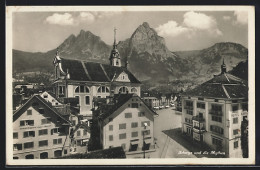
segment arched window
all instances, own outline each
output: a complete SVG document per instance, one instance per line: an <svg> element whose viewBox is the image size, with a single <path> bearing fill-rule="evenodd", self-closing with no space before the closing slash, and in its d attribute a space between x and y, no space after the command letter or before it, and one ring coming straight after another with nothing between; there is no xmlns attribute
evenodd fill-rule
<svg viewBox="0 0 260 170"><path fill-rule="evenodd" d="M132 88L131 91L131 93L137 93L137 89L136 88Z"/></svg>
<svg viewBox="0 0 260 170"><path fill-rule="evenodd" d="M28 154L30 155L26 155L25 158L26 159L34 159L34 155L32 154Z"/></svg>
<svg viewBox="0 0 260 170"><path fill-rule="evenodd" d="M88 87L86 86L82 86L84 85L80 86L79 86L75 88L75 93L89 93L90 91Z"/></svg>
<svg viewBox="0 0 260 170"><path fill-rule="evenodd" d="M44 152L40 153L40 159L47 159L48 157L48 152Z"/></svg>
<svg viewBox="0 0 260 170"><path fill-rule="evenodd" d="M124 86L120 88L119 91L121 93L128 93L128 88Z"/></svg>
<svg viewBox="0 0 260 170"><path fill-rule="evenodd" d="M100 86L97 91L99 93L109 93L110 92L108 87L104 86Z"/></svg>

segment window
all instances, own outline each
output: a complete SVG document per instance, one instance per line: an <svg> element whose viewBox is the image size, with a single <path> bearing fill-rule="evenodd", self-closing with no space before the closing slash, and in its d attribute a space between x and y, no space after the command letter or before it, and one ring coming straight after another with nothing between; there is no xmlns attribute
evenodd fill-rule
<svg viewBox="0 0 260 170"><path fill-rule="evenodd" d="M109 135L109 141L113 141L113 135Z"/></svg>
<svg viewBox="0 0 260 170"><path fill-rule="evenodd" d="M75 93L89 93L90 90L89 89L87 86L82 85L75 88Z"/></svg>
<svg viewBox="0 0 260 170"><path fill-rule="evenodd" d="M132 128L134 128L138 127L138 122L132 122L131 125Z"/></svg>
<svg viewBox="0 0 260 170"><path fill-rule="evenodd" d="M18 132L14 132L13 135L13 139L18 139Z"/></svg>
<svg viewBox="0 0 260 170"><path fill-rule="evenodd" d="M125 118L132 118L132 113L125 113Z"/></svg>
<svg viewBox="0 0 260 170"><path fill-rule="evenodd" d="M130 136L134 137L138 137L138 132L132 132L132 135Z"/></svg>
<svg viewBox="0 0 260 170"><path fill-rule="evenodd" d="M234 144L234 149L238 148L238 141L235 141Z"/></svg>
<svg viewBox="0 0 260 170"><path fill-rule="evenodd" d="M142 121L141 126L144 127L144 123L147 123L148 126L150 126L150 121Z"/></svg>
<svg viewBox="0 0 260 170"><path fill-rule="evenodd" d="M43 141L39 141L39 147L48 146L48 140L41 140Z"/></svg>
<svg viewBox="0 0 260 170"><path fill-rule="evenodd" d="M138 108L138 103L132 103L132 108Z"/></svg>
<svg viewBox="0 0 260 170"><path fill-rule="evenodd" d="M234 129L236 130L233 130L233 135L237 135L238 133L238 129Z"/></svg>
<svg viewBox="0 0 260 170"><path fill-rule="evenodd" d="M199 96L198 100L200 100L204 101L204 98L200 98Z"/></svg>
<svg viewBox="0 0 260 170"><path fill-rule="evenodd" d="M232 105L232 110L233 112L237 112L238 110L238 105Z"/></svg>
<svg viewBox="0 0 260 170"><path fill-rule="evenodd" d="M218 116L213 116L212 114L212 121L220 122L221 124L222 120L222 117Z"/></svg>
<svg viewBox="0 0 260 170"><path fill-rule="evenodd" d="M68 153L66 148L64 151L64 154L67 154Z"/></svg>
<svg viewBox="0 0 260 170"><path fill-rule="evenodd" d="M193 108L193 102L191 101L186 101L186 106L192 108Z"/></svg>
<svg viewBox="0 0 260 170"><path fill-rule="evenodd" d="M51 130L51 135L56 134L60 133L59 132L59 128L54 128L52 129Z"/></svg>
<svg viewBox="0 0 260 170"><path fill-rule="evenodd" d="M104 86L100 86L97 91L99 93L109 93L110 92L108 87Z"/></svg>
<svg viewBox="0 0 260 170"><path fill-rule="evenodd" d="M13 157L13 159L19 159L19 157Z"/></svg>
<svg viewBox="0 0 260 170"><path fill-rule="evenodd" d="M124 134L119 134L119 139L126 139L126 133L122 133Z"/></svg>
<svg viewBox="0 0 260 170"><path fill-rule="evenodd" d="M212 104L212 110L217 111L222 111L222 107L223 106L219 105Z"/></svg>
<svg viewBox="0 0 260 170"><path fill-rule="evenodd" d="M87 135L87 131L85 130L83 130L83 134L84 136Z"/></svg>
<svg viewBox="0 0 260 170"><path fill-rule="evenodd" d="M79 131L77 131L77 136L81 136L81 132Z"/></svg>
<svg viewBox="0 0 260 170"><path fill-rule="evenodd" d="M137 89L136 88L132 88L131 91L131 93L136 93L137 91Z"/></svg>
<svg viewBox="0 0 260 170"><path fill-rule="evenodd" d="M41 123L42 125L46 124L50 124L51 122L51 118L44 118L46 119L41 119Z"/></svg>
<svg viewBox="0 0 260 170"><path fill-rule="evenodd" d="M233 119L233 124L238 124L238 117L234 118Z"/></svg>
<svg viewBox="0 0 260 170"><path fill-rule="evenodd" d="M34 120L23 120L21 121L20 122L20 126L34 126Z"/></svg>
<svg viewBox="0 0 260 170"><path fill-rule="evenodd" d="M119 130L122 129L126 129L126 123L122 124L119 124Z"/></svg>
<svg viewBox="0 0 260 170"><path fill-rule="evenodd" d="M58 144L62 144L62 138L58 138L60 139L53 139L53 144L56 144L54 145Z"/></svg>
<svg viewBox="0 0 260 170"><path fill-rule="evenodd" d="M223 129L217 126L211 125L210 128L211 131L214 132L218 133L219 134L223 134Z"/></svg>
<svg viewBox="0 0 260 170"><path fill-rule="evenodd" d="M32 110L27 110L27 115L32 115Z"/></svg>
<svg viewBox="0 0 260 170"><path fill-rule="evenodd" d="M113 125L109 125L109 131L113 131Z"/></svg>
<svg viewBox="0 0 260 170"><path fill-rule="evenodd" d="M59 91L59 94L64 94L64 93L65 89L64 91L65 87L66 86L60 86L58 87Z"/></svg>
<svg viewBox="0 0 260 170"><path fill-rule="evenodd" d="M185 118L185 122L191 124L192 124L192 120L191 119Z"/></svg>
<svg viewBox="0 0 260 170"><path fill-rule="evenodd" d="M193 115L193 111L191 110L187 110L186 113L190 115Z"/></svg>
<svg viewBox="0 0 260 170"><path fill-rule="evenodd" d="M222 140L214 137L212 137L212 144L219 146L222 146Z"/></svg>
<svg viewBox="0 0 260 170"><path fill-rule="evenodd" d="M138 112L138 117L144 117L145 116L145 112Z"/></svg>
<svg viewBox="0 0 260 170"><path fill-rule="evenodd" d="M205 109L205 103L202 103L198 102L197 104L197 108Z"/></svg>
<svg viewBox="0 0 260 170"><path fill-rule="evenodd" d="M24 149L34 148L32 147L34 147L34 143L32 142L26 142L28 143L24 143Z"/></svg>
<svg viewBox="0 0 260 170"><path fill-rule="evenodd" d="M217 99L213 100L216 102L219 102L219 100Z"/></svg>
<svg viewBox="0 0 260 170"><path fill-rule="evenodd" d="M22 144L15 144L14 143L13 148L14 151L21 150L22 150Z"/></svg>
<svg viewBox="0 0 260 170"><path fill-rule="evenodd" d="M43 95L44 98L48 98L48 95L46 94Z"/></svg>
<svg viewBox="0 0 260 170"><path fill-rule="evenodd" d="M41 129L43 130L39 130L39 136L43 135L47 135L48 134L48 130L46 129Z"/></svg>
<svg viewBox="0 0 260 170"><path fill-rule="evenodd" d="M89 96L85 96L85 104L88 105L90 104L90 97Z"/></svg>
<svg viewBox="0 0 260 170"><path fill-rule="evenodd" d="M35 131L27 131L23 133L23 137L25 138L30 137L35 137Z"/></svg>
<svg viewBox="0 0 260 170"><path fill-rule="evenodd" d="M248 111L248 104L247 103L243 103L242 106L242 110L244 111Z"/></svg>
<svg viewBox="0 0 260 170"><path fill-rule="evenodd" d="M119 89L119 93L128 93L128 88L126 87L122 87Z"/></svg>
<svg viewBox="0 0 260 170"><path fill-rule="evenodd" d="M150 135L150 130L145 130L143 131L142 131L144 135Z"/></svg>

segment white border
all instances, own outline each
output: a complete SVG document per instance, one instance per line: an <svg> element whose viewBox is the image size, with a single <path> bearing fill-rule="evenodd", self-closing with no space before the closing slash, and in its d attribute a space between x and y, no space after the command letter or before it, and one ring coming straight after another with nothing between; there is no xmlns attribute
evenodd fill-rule
<svg viewBox="0 0 260 170"><path fill-rule="evenodd" d="M9 165L235 165L255 164L255 10L254 6L61 6L63 7L55 6L8 6L6 9L6 88L6 160L6 164ZM12 12L37 12L41 11L43 12L72 11L191 11L235 11L239 10L248 11L248 43L249 73L248 81L249 83L249 108L248 112L249 118L249 158L176 158L152 159L89 159L85 160L81 159L66 159L30 160L13 160L12 155L13 155L12 142L12 113L13 115L12 106L12 30Z"/></svg>

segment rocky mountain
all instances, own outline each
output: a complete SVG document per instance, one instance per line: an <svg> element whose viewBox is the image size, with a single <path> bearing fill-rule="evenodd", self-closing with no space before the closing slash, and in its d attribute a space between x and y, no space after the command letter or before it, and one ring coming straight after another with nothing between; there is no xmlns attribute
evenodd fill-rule
<svg viewBox="0 0 260 170"><path fill-rule="evenodd" d="M220 71L220 66L224 58L228 70L230 70L238 64L238 63L247 59L248 50L244 47L242 45L229 42L225 43L218 43L206 49L194 51L181 51L171 52L166 45L163 37L158 36L156 31L150 27L148 23L144 22L134 32L131 37L124 41L120 41L117 46L121 56L122 64L128 59L129 63L129 69L142 81L148 80L154 82L184 80L191 80L195 82L201 82L211 78L213 74L218 74ZM91 61L105 63L109 63L109 57L112 47L103 42L100 37L97 36L88 31L81 30L77 36L73 35L70 36L59 46L60 56L67 58L71 58ZM27 71L33 71L38 70L42 71L47 70L53 70L52 61L55 55L56 49L43 53L32 53L13 50L14 72Z"/></svg>

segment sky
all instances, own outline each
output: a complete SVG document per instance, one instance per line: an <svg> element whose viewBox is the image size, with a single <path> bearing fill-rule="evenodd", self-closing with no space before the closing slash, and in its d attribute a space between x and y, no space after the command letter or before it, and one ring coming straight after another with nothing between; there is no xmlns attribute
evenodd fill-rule
<svg viewBox="0 0 260 170"><path fill-rule="evenodd" d="M106 11L65 11L63 12L59 11L57 12L14 12L12 21L13 45L13 49L31 52L46 52L56 48L68 37L72 34L76 36L79 34L80 30L89 31L98 36L108 45L113 45L113 39L114 27L117 27L117 41L123 41L131 36L136 28L144 22L147 22L157 32L159 36L163 37L169 50L174 51L199 50L209 47L219 42L236 42L248 48L248 16L246 11Z"/></svg>

